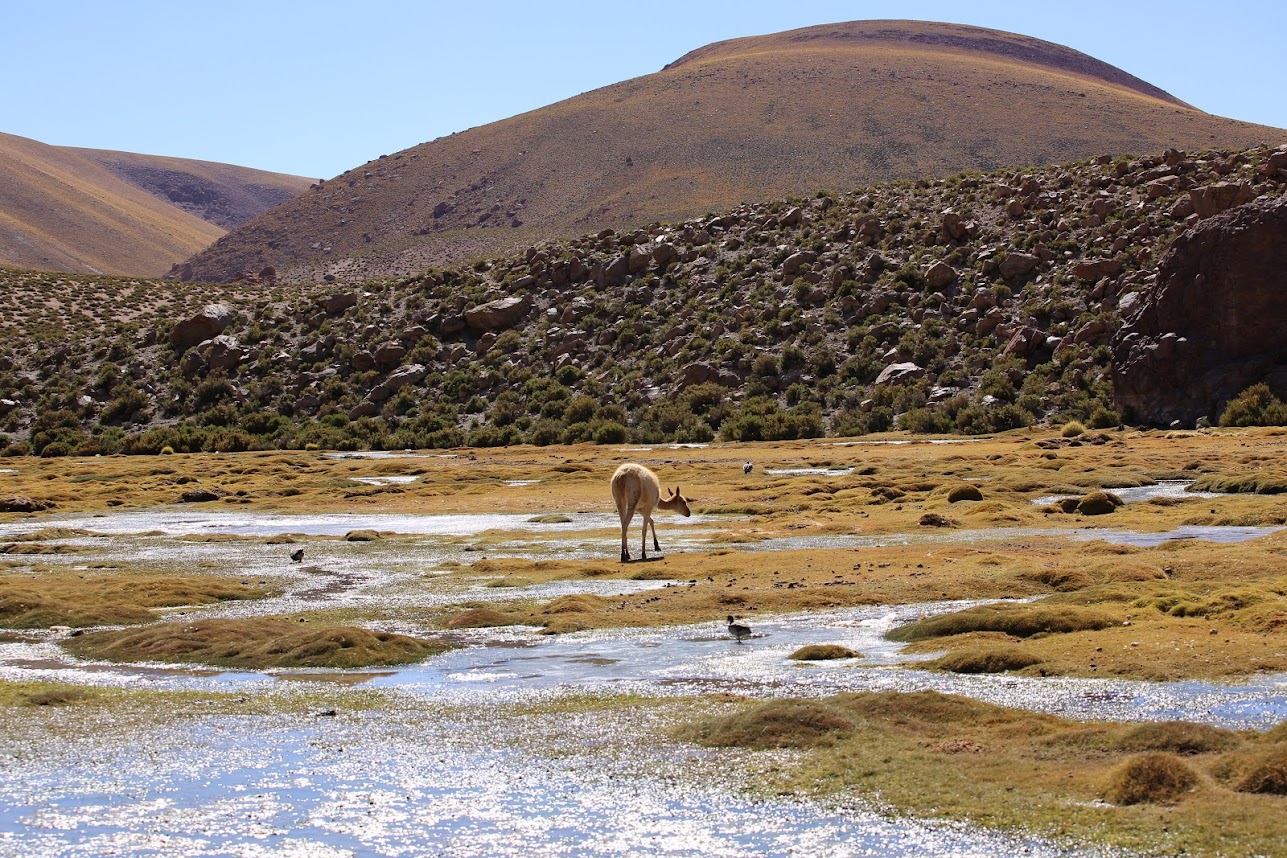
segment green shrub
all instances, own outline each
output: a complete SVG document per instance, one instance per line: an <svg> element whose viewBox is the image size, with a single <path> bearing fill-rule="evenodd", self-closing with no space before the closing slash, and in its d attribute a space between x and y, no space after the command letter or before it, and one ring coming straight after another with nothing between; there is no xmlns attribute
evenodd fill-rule
<svg viewBox="0 0 1287 858"><path fill-rule="evenodd" d="M1219 424L1226 427L1267 426L1278 426L1287 425L1287 406L1274 395L1267 384L1260 383L1250 386L1229 402L1220 417Z"/></svg>

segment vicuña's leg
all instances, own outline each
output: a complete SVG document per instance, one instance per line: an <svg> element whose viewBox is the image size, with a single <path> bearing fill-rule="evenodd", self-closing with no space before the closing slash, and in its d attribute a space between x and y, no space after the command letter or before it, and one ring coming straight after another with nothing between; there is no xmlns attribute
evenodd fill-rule
<svg viewBox="0 0 1287 858"><path fill-rule="evenodd" d="M659 553L660 549L655 529L655 520L650 520L651 530L653 539L653 543L655 551Z"/></svg>
<svg viewBox="0 0 1287 858"><path fill-rule="evenodd" d="M621 520L621 562L627 562L631 559L628 550L628 527L630 522L633 517L635 510L634 506L630 506L619 513Z"/></svg>
<svg viewBox="0 0 1287 858"><path fill-rule="evenodd" d="M651 519L651 515L643 514L643 523L641 545L641 558L646 559L646 551L648 530Z"/></svg>

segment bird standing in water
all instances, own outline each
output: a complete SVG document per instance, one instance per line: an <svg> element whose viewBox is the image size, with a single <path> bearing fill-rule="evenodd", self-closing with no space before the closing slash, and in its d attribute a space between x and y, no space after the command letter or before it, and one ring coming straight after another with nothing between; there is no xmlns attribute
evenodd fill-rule
<svg viewBox="0 0 1287 858"><path fill-rule="evenodd" d="M736 622L734 616L730 615L727 618L727 629L729 634L739 642L751 636L751 628L746 624Z"/></svg>

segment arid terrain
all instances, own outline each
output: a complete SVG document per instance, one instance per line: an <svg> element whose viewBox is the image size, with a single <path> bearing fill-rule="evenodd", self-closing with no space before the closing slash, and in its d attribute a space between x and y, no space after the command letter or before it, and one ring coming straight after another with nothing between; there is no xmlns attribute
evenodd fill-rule
<svg viewBox="0 0 1287 858"><path fill-rule="evenodd" d="M72 273L157 277L241 223L306 190L312 180L231 165L129 153L55 146L0 132L0 266Z"/></svg>
<svg viewBox="0 0 1287 858"><path fill-rule="evenodd" d="M654 73L388 155L318 183L213 163L62 147L0 134L0 852L18 855L1000 855L1282 856L1287 767L1287 316L1287 132L1208 115L1129 73L1058 45L972 26L890 21L830 25L706 45ZM622 525L608 485L623 461L654 469L670 510Z"/></svg>
<svg viewBox="0 0 1287 858"><path fill-rule="evenodd" d="M984 844L990 828L1076 851L1119 848L1150 854L1276 854L1284 796L1283 677L1287 669L1283 483L1280 430L1088 431L1075 428L969 438L880 436L860 440L658 447L555 446L372 455L293 452L6 460L5 489L50 507L43 513L4 515L0 658L8 795L26 795L36 773L18 745L33 729L76 734L77 724L125 718L136 735L177 736L215 720L238 731L275 730L324 710L350 726L401 723L405 707L472 724L471 701L491 700L495 729L518 736L533 760L547 759L559 719L593 720L604 733L578 765L614 767L614 736L627 729L637 771L687 784L697 795L716 788L723 801L780 802L784 794L857 822L862 805L902 818L971 820ZM691 500L693 520L658 513L661 557L621 564L607 477L625 459L644 462ZM398 818L418 818L449 798L405 785ZM53 836L35 795L10 806L29 836ZM388 751L348 738L374 771ZM753 628L743 643L724 634L726 614ZM716 774L726 762L755 777L731 785ZM95 754L130 761L128 747L107 741ZM255 684L261 670L298 681ZM637 559L638 518L628 534ZM337 773L315 761L325 784Z"/></svg>
<svg viewBox="0 0 1287 858"><path fill-rule="evenodd" d="M723 42L694 50L655 73L602 88L536 110L384 155L347 171L234 231L194 257L181 273L186 279L223 281L273 265L282 279L313 282L328 273L344 281L403 276L492 256L508 256L540 241L690 218L785 196L809 196L824 188L841 193L878 183L1069 162L1102 154L1139 156L1168 149L1236 149L1287 142L1287 132L1207 114L1123 71L1068 48L1023 36L975 27L910 21L868 21L829 25Z"/></svg>
<svg viewBox="0 0 1287 858"><path fill-rule="evenodd" d="M283 448L376 449L631 441L781 440L902 430L975 434L1074 419L1099 429L1133 420L1113 397L1111 346L1132 308L1158 290L1157 266L1172 247L1242 200L1274 205L1287 187L1287 150L1261 147L1239 151L1168 152L886 185L743 206L715 216L535 245L522 252L465 266L360 284L247 282L222 285L0 271L12 301L0 317L0 440L8 454L234 451ZM1204 293L1185 303L1189 340L1269 349L1269 366L1277 362L1272 277L1255 276L1204 306ZM1198 415L1216 423L1229 402L1259 377L1228 379ZM1248 318L1232 311L1250 300L1267 311Z"/></svg>

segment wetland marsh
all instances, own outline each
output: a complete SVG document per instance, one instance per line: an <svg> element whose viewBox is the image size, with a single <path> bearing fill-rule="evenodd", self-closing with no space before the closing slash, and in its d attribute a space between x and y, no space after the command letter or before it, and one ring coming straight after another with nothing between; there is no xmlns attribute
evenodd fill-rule
<svg viewBox="0 0 1287 858"><path fill-rule="evenodd" d="M54 504L43 514L0 514L0 783L4 785L0 849L33 855L238 854L862 854L1280 854L1287 741L1287 502L1273 492L1287 436L1263 429L1173 433L1120 430L1068 440L1054 433L1013 433L962 444L883 440L659 447L580 446L369 455L300 452L9 460L3 493ZM643 462L690 497L693 517L658 516L662 558L623 564L607 478L622 460ZM1184 787L1168 792L1140 773L1146 755L1163 754ZM1110 513L1084 514L1058 500L1121 491ZM830 662L791 659L800 649L833 645L859 654ZM1189 481L1269 488L1269 492L1188 492ZM723 629L730 613L754 629L740 644ZM216 500L181 503L198 486Z"/></svg>

